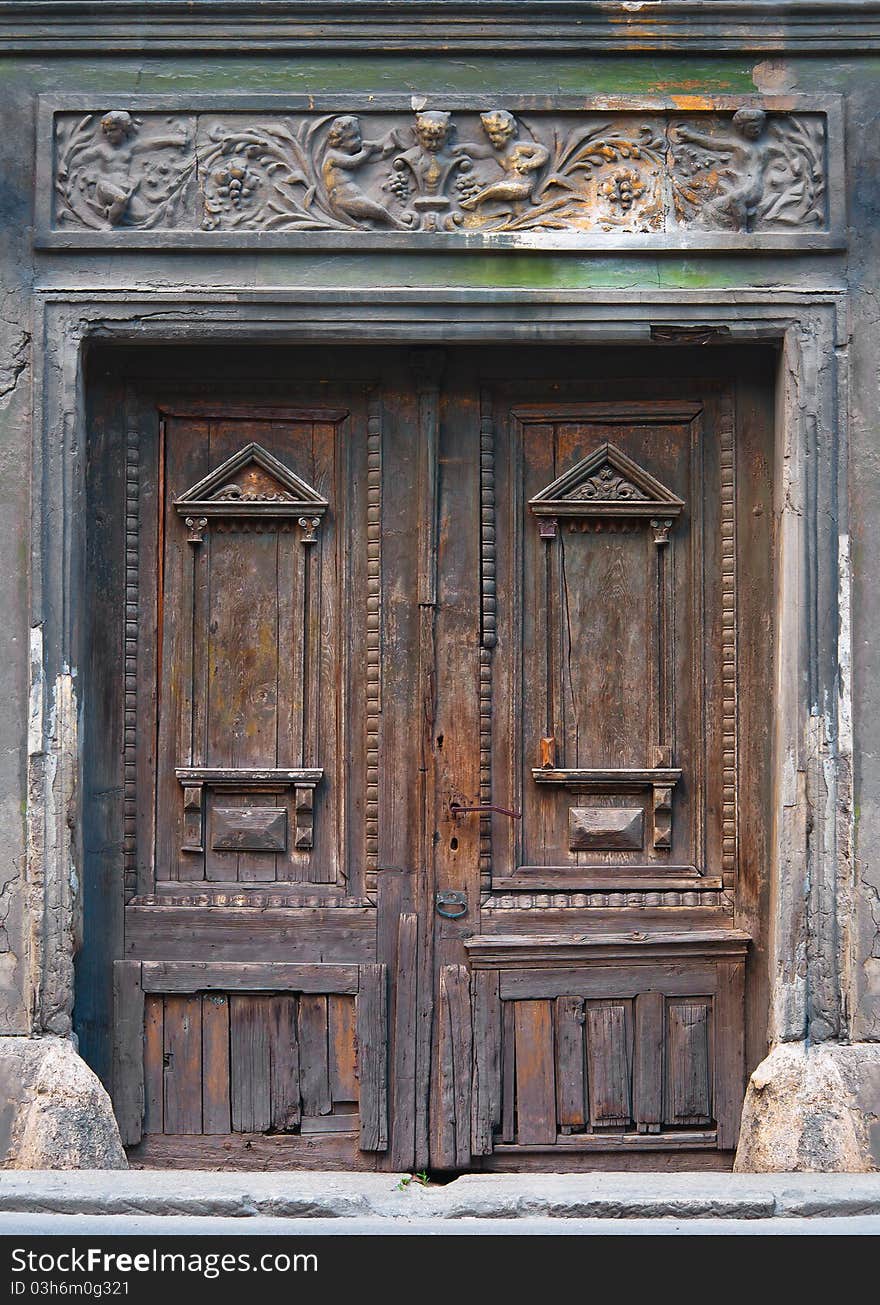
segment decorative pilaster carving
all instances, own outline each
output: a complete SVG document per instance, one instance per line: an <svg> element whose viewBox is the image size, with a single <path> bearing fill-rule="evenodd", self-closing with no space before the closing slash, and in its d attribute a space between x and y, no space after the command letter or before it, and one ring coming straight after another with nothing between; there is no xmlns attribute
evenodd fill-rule
<svg viewBox="0 0 880 1305"><path fill-rule="evenodd" d="M379 757L381 710L382 574L382 451L381 400L378 391L372 391L369 397L367 447L367 612L366 635L366 778L365 823L365 891L370 898L375 896L377 885L379 834Z"/></svg>

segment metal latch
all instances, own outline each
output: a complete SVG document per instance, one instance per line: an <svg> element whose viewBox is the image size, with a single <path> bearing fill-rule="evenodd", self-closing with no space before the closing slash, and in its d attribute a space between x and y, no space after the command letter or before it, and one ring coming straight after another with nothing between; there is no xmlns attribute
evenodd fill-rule
<svg viewBox="0 0 880 1305"><path fill-rule="evenodd" d="M437 892L435 900L437 913L446 918L455 919L464 916L468 909L466 892L456 890L443 890Z"/></svg>

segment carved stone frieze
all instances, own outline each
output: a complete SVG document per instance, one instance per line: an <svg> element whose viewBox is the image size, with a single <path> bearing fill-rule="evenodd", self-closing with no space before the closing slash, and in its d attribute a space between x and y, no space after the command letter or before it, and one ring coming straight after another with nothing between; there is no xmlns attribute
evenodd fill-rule
<svg viewBox="0 0 880 1305"><path fill-rule="evenodd" d="M507 101L503 104L405 107L374 97L362 106L335 98L322 108L189 106L183 111L152 101L86 110L45 103L43 149L51 148L48 192L38 237L43 244L152 244L160 237L163 244L297 243L299 236L321 243L458 243L571 247L636 244L716 247L732 241L754 244L784 237L828 245L836 227L828 173L838 134L831 107L718 100L683 112L658 101Z"/></svg>

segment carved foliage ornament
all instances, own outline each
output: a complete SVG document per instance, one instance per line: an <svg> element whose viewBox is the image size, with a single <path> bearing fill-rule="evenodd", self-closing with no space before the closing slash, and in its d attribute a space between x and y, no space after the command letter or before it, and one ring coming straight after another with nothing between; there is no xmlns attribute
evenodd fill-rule
<svg viewBox="0 0 880 1305"><path fill-rule="evenodd" d="M49 231L247 233L541 234L557 241L564 235L811 233L829 229L826 114L731 106L692 112L618 106L612 110L472 109L367 110L362 112L172 112L133 108L81 113L61 111L53 115L53 203Z"/></svg>

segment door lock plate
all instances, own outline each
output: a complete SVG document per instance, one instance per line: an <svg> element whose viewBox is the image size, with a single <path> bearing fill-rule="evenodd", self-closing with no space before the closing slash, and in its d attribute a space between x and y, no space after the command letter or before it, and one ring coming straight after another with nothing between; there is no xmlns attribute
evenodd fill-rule
<svg viewBox="0 0 880 1305"><path fill-rule="evenodd" d="M466 892L457 890L443 890L436 893L435 901L437 913L446 918L455 919L460 918L466 914L468 909Z"/></svg>

